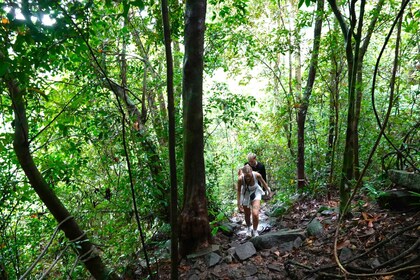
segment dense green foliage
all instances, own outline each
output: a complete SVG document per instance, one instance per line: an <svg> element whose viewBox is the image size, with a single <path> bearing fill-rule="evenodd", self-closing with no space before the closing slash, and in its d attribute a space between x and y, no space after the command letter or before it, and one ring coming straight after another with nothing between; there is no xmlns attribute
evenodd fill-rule
<svg viewBox="0 0 420 280"><path fill-rule="evenodd" d="M151 1L39 1L0 2L0 200L0 263L11 280L19 277L35 260L50 240L57 224L31 187L17 160L12 146L14 122L13 105L6 82L15 81L24 92L29 122L30 149L39 169L49 185L100 249L104 262L119 273L126 273L134 263L143 263L144 257L134 214L130 184L134 185L141 224L151 248L168 240L169 168L164 51L159 3ZM206 36L204 90L206 183L210 219L218 221L236 211L235 188L238 168L244 164L247 152L254 152L267 168L269 186L279 193L272 203L287 199L287 195L296 192L296 116L308 67L314 19L314 1L209 0ZM390 84L396 36L392 37L379 66L374 102L382 122L388 105L390 88L395 88L392 112L386 132L387 140L383 138L364 179L364 190L373 193L389 186L384 176L386 169L395 168L414 170L420 162L419 132L420 58L419 54L420 2L411 0L403 15L398 74L394 84ZM330 8L326 9L317 73L306 121L306 173L309 183L306 190L309 194L323 194L339 184L345 140L347 99L344 45ZM360 165L364 166L379 130L372 107L372 75L382 44L400 7L399 1L387 1L380 13L364 62L363 94L359 127L359 147ZM182 182L182 131L181 106L183 6L177 2L170 5L175 72L176 146L178 181ZM87 273L80 265L69 241L59 231L44 257L35 267L31 275L37 279L51 266L61 251L66 250L50 273L55 280L71 275L76 279L84 278ZM333 154L328 144L331 115L336 121ZM122 97L112 90L113 83L121 85L126 96ZM365 22L373 16L372 7L368 6ZM131 164L131 180L128 172L127 157ZM398 147L406 159L397 153L393 146ZM184 198L180 188L180 201Z"/></svg>

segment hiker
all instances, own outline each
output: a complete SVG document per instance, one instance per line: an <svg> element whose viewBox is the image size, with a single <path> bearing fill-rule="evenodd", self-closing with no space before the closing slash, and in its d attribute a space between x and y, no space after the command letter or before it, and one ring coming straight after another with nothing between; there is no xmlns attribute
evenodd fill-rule
<svg viewBox="0 0 420 280"><path fill-rule="evenodd" d="M244 212L245 216L245 220L247 227L247 237L255 236L259 236L257 229L258 229L259 217L260 204L261 198L264 192L258 182L261 182L264 189L269 192L268 193L270 197L272 195L271 191L261 174L253 171L250 165L245 165L241 170L241 175L239 172L238 175L239 175L237 183L237 203L239 212ZM251 230L251 209L252 211L252 224L253 228Z"/></svg>
<svg viewBox="0 0 420 280"><path fill-rule="evenodd" d="M267 182L265 166L260 162L257 161L257 157L255 153L249 153L247 156L248 162L245 163L245 165L250 165L253 171L257 172L261 175L265 182ZM260 186L262 184L261 180L260 182Z"/></svg>

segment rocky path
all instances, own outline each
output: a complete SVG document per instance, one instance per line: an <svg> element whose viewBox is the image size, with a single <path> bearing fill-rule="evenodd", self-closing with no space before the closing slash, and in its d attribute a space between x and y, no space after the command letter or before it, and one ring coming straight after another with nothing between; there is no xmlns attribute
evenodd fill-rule
<svg viewBox="0 0 420 280"><path fill-rule="evenodd" d="M295 202L288 212L276 218L269 217L268 213L273 211L273 206L264 203L260 215L260 236L247 239L243 215L239 214L231 218L231 222L224 225L230 230L215 235L214 245L206 251L190 256L182 261L179 268L180 279L196 280L201 279L244 279L248 280L281 279L346 279L334 262L333 245L337 214L337 200L302 198ZM361 198L353 209L353 218L346 220L340 228L342 233L338 241L338 254L339 258L348 271L355 275L346 275L347 279L361 279L359 275L364 275L363 279L405 279L420 279L420 212L393 212L379 209L376 203L365 201ZM169 279L169 264L162 264L159 270L159 279ZM384 272L401 269L399 273L385 276Z"/></svg>

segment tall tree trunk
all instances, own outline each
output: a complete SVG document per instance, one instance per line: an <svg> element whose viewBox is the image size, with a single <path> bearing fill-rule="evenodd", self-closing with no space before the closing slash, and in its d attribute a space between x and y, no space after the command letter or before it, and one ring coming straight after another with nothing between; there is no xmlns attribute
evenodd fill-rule
<svg viewBox="0 0 420 280"><path fill-rule="evenodd" d="M163 201L168 201L168 196L169 198L165 176L161 173L163 173L163 164L159 156L158 148L152 140L150 140L144 128L144 123L142 123L142 112L128 95L129 90L110 80L103 83L104 86L114 92L117 96L123 100L128 112L136 118L136 122L141 124L140 127L135 128L138 132L139 137L141 141L141 146L143 150L147 154L150 159L146 162L147 166L148 166L156 188L160 190L161 194L161 198L158 200L162 202L160 206L159 214L163 214L159 217L166 221L169 221L169 213L167 208Z"/></svg>
<svg viewBox="0 0 420 280"><path fill-rule="evenodd" d="M205 181L204 148L202 94L203 96L203 63L204 41L206 6L206 0L186 0L185 23L185 50L183 76L183 114L184 136L184 198L183 207L180 217L180 252L182 256L189 254L201 248L207 247L211 241L210 229L208 216Z"/></svg>
<svg viewBox="0 0 420 280"><path fill-rule="evenodd" d="M382 0L378 2L376 8L377 10L368 28L368 33L362 46L361 47L362 31L366 0L362 0L359 6L359 17L356 16L356 4L357 0L351 0L349 7L350 23L349 27L339 9L335 0L328 0L333 12L339 23L341 28L346 48L346 55L348 70L348 104L347 123L345 147L343 159L342 174L340 185L340 213L346 216L348 209L345 213L344 208L350 198L351 186L351 181L356 178L356 174L355 170L358 169L358 155L359 151L358 142L358 126L361 102L361 94L356 90L361 90L362 78L361 74L364 54L365 53L379 13L383 4ZM355 32L356 24L357 28Z"/></svg>
<svg viewBox="0 0 420 280"><path fill-rule="evenodd" d="M358 180L360 176L359 143L359 135L358 131L363 95L364 88L363 83L363 65L364 57L368 47L379 15L385 0L380 0L377 4L375 8L376 12L373 15L368 28L362 45L358 57L358 64L356 76L356 93L355 116L355 127L354 150L354 171L355 179Z"/></svg>
<svg viewBox="0 0 420 280"><path fill-rule="evenodd" d="M352 40L355 27L356 29L357 20L355 6L356 1L352 0L350 4L350 27L348 27L341 13L338 8L335 0L328 0L333 11L341 27L346 48L346 54L348 74L348 102L347 123L345 143L345 148L343 157L342 174L340 184L340 213L345 214L347 213L343 213L344 207L347 203L350 197L351 185L351 181L354 177L354 151L355 125L354 121L355 111L355 70L357 67L357 62L352 58L357 57L357 54L360 43L360 34L354 35L355 39L354 45ZM359 27L361 28L364 10L365 0L362 0L361 7L361 18L359 15Z"/></svg>
<svg viewBox="0 0 420 280"><path fill-rule="evenodd" d="M336 145L338 137L338 123L339 101L338 103L339 95L339 87L341 72L342 67L340 63L340 59L335 48L330 49L331 61L331 68L332 70L330 76L330 87L329 110L329 118L328 141L328 147L326 155L326 163L328 167L328 199L331 199L331 192L334 185L333 181L334 175L335 157Z"/></svg>
<svg viewBox="0 0 420 280"><path fill-rule="evenodd" d="M171 238L171 279L176 280L178 279L178 220L177 222L178 214L178 197L177 180L175 148L176 145L175 140L175 117L174 94L173 75L174 77L173 60L171 45L171 36L169 15L168 6L168 0L162 0L161 3L163 27L164 31L164 36L167 71L167 88L168 106L169 128L169 150L170 172L171 193L170 206Z"/></svg>
<svg viewBox="0 0 420 280"><path fill-rule="evenodd" d="M75 220L61 202L45 180L37 168L30 152L29 133L25 104L23 100L23 95L16 83L12 81L8 81L8 87L12 100L15 117L15 136L13 146L19 162L31 185L40 198L57 221L57 222L62 223L60 227L64 232L66 237L77 245L75 247L79 255L80 260L95 279L118 279L118 277L107 269L99 256L98 250L89 240L86 233L81 229Z"/></svg>
<svg viewBox="0 0 420 280"><path fill-rule="evenodd" d="M307 112L309 105L309 99L312 92L312 88L315 80L320 44L322 25L323 14L324 8L324 0L318 0L317 3L316 15L316 19L314 31L314 40L309 71L307 82L305 89L298 112L297 118L298 134L297 174L298 185L298 189L302 189L306 185L305 166L305 159L304 155L305 151L305 141L304 137L305 131L305 124Z"/></svg>

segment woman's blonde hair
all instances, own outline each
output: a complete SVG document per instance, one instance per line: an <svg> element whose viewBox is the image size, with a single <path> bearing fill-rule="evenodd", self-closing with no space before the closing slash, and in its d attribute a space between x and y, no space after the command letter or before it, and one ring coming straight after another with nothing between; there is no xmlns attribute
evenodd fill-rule
<svg viewBox="0 0 420 280"><path fill-rule="evenodd" d="M251 166L247 164L248 165L245 165L242 169L242 173L246 174L247 173L252 173L252 168Z"/></svg>

